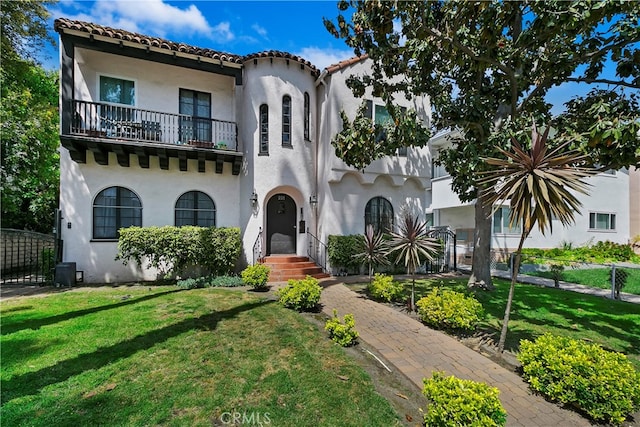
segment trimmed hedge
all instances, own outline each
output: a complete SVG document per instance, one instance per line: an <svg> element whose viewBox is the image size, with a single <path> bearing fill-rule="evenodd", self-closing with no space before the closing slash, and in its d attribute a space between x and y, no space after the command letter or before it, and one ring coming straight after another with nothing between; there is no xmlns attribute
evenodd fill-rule
<svg viewBox="0 0 640 427"><path fill-rule="evenodd" d="M200 266L210 275L219 276L231 273L242 251L242 244L239 227L225 228L185 226L181 227L169 226L155 227L132 227L120 229L120 237L118 243L118 253L115 259L120 260L126 265L130 261L136 262L138 266L143 267L143 259L149 261L145 268L155 267L166 277L184 273L190 266Z"/></svg>
<svg viewBox="0 0 640 427"><path fill-rule="evenodd" d="M364 251L364 236L359 234L357 235L329 235L328 238L327 248L329 261L332 267L341 267L349 270L358 269L361 264L356 255Z"/></svg>
<svg viewBox="0 0 640 427"><path fill-rule="evenodd" d="M517 357L522 364L525 378L533 389L556 401L578 407L599 423L603 421L619 425L629 416L640 408L640 375L625 355L605 350L598 345L565 337L555 336L548 333L539 337L533 342L526 340L520 341L520 351Z"/></svg>
<svg viewBox="0 0 640 427"><path fill-rule="evenodd" d="M442 372L434 372L431 379L423 379L423 394L430 400L424 419L426 426L440 427L457 426L504 426L506 422L506 413L499 399L499 390L484 383L460 379L453 376L445 377Z"/></svg>
<svg viewBox="0 0 640 427"><path fill-rule="evenodd" d="M449 290L442 290L435 288L431 293L419 300L416 304L418 308L418 313L423 321L428 324L439 328L448 329L454 329L471 330L475 329L483 314L483 306L472 296L466 296L465 294Z"/></svg>

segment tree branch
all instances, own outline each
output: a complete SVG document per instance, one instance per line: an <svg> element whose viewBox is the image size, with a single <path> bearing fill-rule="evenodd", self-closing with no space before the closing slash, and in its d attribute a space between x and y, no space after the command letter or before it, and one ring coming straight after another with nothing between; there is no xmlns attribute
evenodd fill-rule
<svg viewBox="0 0 640 427"><path fill-rule="evenodd" d="M609 84L619 86L623 86L631 88L640 89L640 85L626 82L626 81L621 80L599 79L601 78L595 79L583 77L570 77L565 79L566 81L587 83L596 83Z"/></svg>

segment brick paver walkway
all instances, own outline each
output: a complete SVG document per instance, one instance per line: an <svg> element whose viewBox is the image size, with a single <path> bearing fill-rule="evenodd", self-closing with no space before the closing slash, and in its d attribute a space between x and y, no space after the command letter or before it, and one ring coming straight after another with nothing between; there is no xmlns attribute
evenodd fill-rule
<svg viewBox="0 0 640 427"><path fill-rule="evenodd" d="M324 289L321 299L324 312L331 317L334 307L340 316L353 312L361 340L372 348L390 364L390 368L403 373L422 390L423 378L430 378L433 371L445 371L445 374L481 382L497 387L500 391L500 399L508 415L507 426L546 426L553 427L576 426L591 426L589 422L576 413L561 408L530 392L527 384L516 374L508 370L443 333L429 328L418 321L386 305L377 303L349 289L337 280L328 279L322 282Z"/></svg>

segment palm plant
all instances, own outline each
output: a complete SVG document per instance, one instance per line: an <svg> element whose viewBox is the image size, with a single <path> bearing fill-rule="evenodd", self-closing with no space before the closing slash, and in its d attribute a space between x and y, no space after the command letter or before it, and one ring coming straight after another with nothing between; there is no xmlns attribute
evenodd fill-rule
<svg viewBox="0 0 640 427"><path fill-rule="evenodd" d="M536 223L543 235L548 228L552 232L552 217L558 218L564 226L574 222L574 215L578 212L581 205L574 192L587 194L588 185L582 179L597 173L597 170L578 166L585 162L587 156L574 150L567 150L568 143L563 144L554 149L550 150L547 144L549 128L541 136L534 123L531 136L532 144L531 150L525 150L512 136L512 152L498 149L507 159L488 158L484 160L489 164L498 167L494 170L485 172L479 184L483 186L488 206L499 206L508 201L511 209L509 220L511 228L516 224L521 224L522 232L515 258L515 263L498 347L500 352L504 350L515 284L520 265L521 251L525 240Z"/></svg>
<svg viewBox="0 0 640 427"><path fill-rule="evenodd" d="M432 261L440 248L440 243L438 240L428 236L426 232L427 228L426 222L419 221L418 217L406 212L405 212L402 217L398 232L392 232L391 248L390 253L397 253L396 263L402 262L405 266L408 274L412 275L411 301L410 306L411 311L415 311L415 274L417 267L427 260Z"/></svg>
<svg viewBox="0 0 640 427"><path fill-rule="evenodd" d="M363 252L354 255L355 258L364 263L368 264L369 281L371 282L374 265L388 265L389 262L386 256L387 254L387 246L382 233L375 233L372 224L368 224L365 230L363 246Z"/></svg>

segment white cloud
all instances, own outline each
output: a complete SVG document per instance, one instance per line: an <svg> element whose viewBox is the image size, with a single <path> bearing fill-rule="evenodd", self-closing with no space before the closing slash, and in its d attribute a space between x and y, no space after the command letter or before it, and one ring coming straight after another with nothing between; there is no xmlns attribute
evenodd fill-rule
<svg viewBox="0 0 640 427"><path fill-rule="evenodd" d="M348 49L322 48L313 46L305 47L295 54L307 60L320 69L323 69L331 65L341 61L355 56L352 50Z"/></svg>
<svg viewBox="0 0 640 427"><path fill-rule="evenodd" d="M257 24L253 24L251 28L259 35L264 38L264 39L269 40L267 30L263 27L256 23Z"/></svg>
<svg viewBox="0 0 640 427"><path fill-rule="evenodd" d="M212 27L197 6L191 4L184 8L167 4L162 0L111 0L109 1L96 1L89 13L69 14L63 14L70 18L98 23L101 25L124 29L128 31L164 37L171 33L172 38L183 36L203 36L217 41L226 42L233 40L235 36L230 27L230 22L221 22Z"/></svg>

